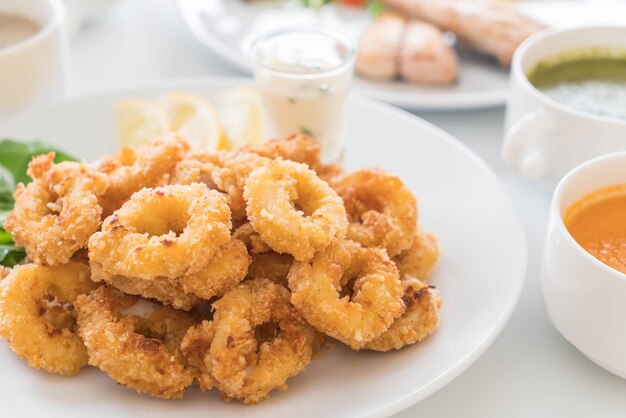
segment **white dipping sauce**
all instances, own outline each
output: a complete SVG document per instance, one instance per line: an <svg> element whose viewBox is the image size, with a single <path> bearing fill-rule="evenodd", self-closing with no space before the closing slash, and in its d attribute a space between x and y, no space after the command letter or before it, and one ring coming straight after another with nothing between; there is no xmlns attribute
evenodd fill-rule
<svg viewBox="0 0 626 418"><path fill-rule="evenodd" d="M354 57L354 50L348 41L333 36L322 30L293 30L271 35L257 42L253 56L256 65L255 72L257 83L260 90L267 133L273 138L283 139L292 134L301 132L312 136L320 142L322 149L322 159L326 162L334 162L339 158L342 148L343 113L353 71Z"/></svg>

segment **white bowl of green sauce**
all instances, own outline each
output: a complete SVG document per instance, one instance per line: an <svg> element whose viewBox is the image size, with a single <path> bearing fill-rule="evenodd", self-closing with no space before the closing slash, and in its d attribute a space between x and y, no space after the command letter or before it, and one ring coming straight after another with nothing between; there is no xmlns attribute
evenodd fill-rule
<svg viewBox="0 0 626 418"><path fill-rule="evenodd" d="M552 190L567 171L584 161L608 153L626 150L626 26L595 26L556 30L547 30L539 33L526 40L516 51L511 68L511 88L508 102L502 155L505 162L510 168L526 177L540 181Z"/></svg>

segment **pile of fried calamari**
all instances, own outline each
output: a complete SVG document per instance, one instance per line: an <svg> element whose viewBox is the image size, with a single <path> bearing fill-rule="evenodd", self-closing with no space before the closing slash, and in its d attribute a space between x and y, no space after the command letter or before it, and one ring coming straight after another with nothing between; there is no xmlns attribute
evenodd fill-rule
<svg viewBox="0 0 626 418"><path fill-rule="evenodd" d="M321 164L318 142L301 134L282 141L273 141L229 152L193 153L179 137L160 138L139 149L125 148L116 157L106 156L93 163L62 162L55 165L52 153L34 158L27 171L33 182L17 187L15 208L3 226L27 253L27 263L0 272L0 334L31 367L72 376L88 364L99 368L119 383L160 398L179 398L195 382L203 391L216 387L224 399L252 403L265 399L274 388L286 389L286 379L303 371L328 335L355 350L390 351L421 341L438 327L440 299L435 288L424 283L440 255L436 238L417 227L417 199L397 176L373 168L346 173L338 166Z"/></svg>

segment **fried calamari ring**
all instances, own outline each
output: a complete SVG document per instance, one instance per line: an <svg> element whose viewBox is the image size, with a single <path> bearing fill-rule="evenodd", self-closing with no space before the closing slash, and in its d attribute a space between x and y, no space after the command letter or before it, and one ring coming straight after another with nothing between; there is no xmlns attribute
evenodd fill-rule
<svg viewBox="0 0 626 418"><path fill-rule="evenodd" d="M287 254L280 254L272 251L260 254L252 253L252 261L249 267L248 274L249 279L265 278L283 286L287 286L287 277L294 260L293 257Z"/></svg>
<svg viewBox="0 0 626 418"><path fill-rule="evenodd" d="M292 135L284 140L271 140L258 144L242 147L240 151L256 154L271 159L275 159L280 158L308 165L311 169L315 170L321 165L320 158L321 149L319 144L316 140L305 134L298 133Z"/></svg>
<svg viewBox="0 0 626 418"><path fill-rule="evenodd" d="M89 240L90 260L102 265L108 274L148 279L160 276L173 278L196 273L205 266L221 245L227 242L230 237L230 210L223 196L218 192L209 189L203 184L196 183L186 186L172 185L151 189L144 189L136 193L118 210L104 221L101 232L95 233Z"/></svg>
<svg viewBox="0 0 626 418"><path fill-rule="evenodd" d="M244 282L214 303L215 313L214 319L215 332L210 349L210 369L216 385L225 397L237 399L245 403L255 403L267 397L274 388L284 388L286 380L302 371L310 361L313 353L313 345L317 341L315 330L301 320L289 302L289 293L287 289L268 280L261 279Z"/></svg>
<svg viewBox="0 0 626 418"><path fill-rule="evenodd" d="M251 260L246 247L242 241L236 239L232 239L220 247L212 258L205 267L195 274L184 276L179 279L185 292L196 295L207 300L217 296L221 296L241 282L246 277Z"/></svg>
<svg viewBox="0 0 626 418"><path fill-rule="evenodd" d="M233 220L246 219L246 202L244 198L244 187L251 173L257 168L266 164L269 160L256 154L248 153L236 153L231 153L225 158L223 166L216 174L214 178L216 184L219 190L227 194L229 204L231 205Z"/></svg>
<svg viewBox="0 0 626 418"><path fill-rule="evenodd" d="M345 174L343 167L337 164L329 164L327 165L322 165L318 166L315 170L320 178L328 183L332 183L335 178Z"/></svg>
<svg viewBox="0 0 626 418"><path fill-rule="evenodd" d="M383 249L364 248L354 242L345 241L315 255L311 262L295 262L290 270L288 278L292 302L307 321L318 330L345 343L355 350L363 348L367 343L382 334L406 310L402 298L403 291L396 266L389 259Z"/></svg>
<svg viewBox="0 0 626 418"><path fill-rule="evenodd" d="M340 165L332 164L325 165L321 161L321 148L319 143L313 138L307 135L300 133L292 135L284 140L272 140L258 144L242 147L240 151L256 154L271 159L275 159L280 158L306 164L317 173L320 178L327 181L334 177L344 173L344 169Z"/></svg>
<svg viewBox="0 0 626 418"><path fill-rule="evenodd" d="M227 155L225 152L218 152L214 153L191 153L178 163L175 168L170 179L170 184L180 184L205 183L211 189L216 189L217 185L215 179L218 172L223 166Z"/></svg>
<svg viewBox="0 0 626 418"><path fill-rule="evenodd" d="M180 343L188 328L195 324L195 319L187 313L163 306L158 307L150 316L125 315L123 312L132 308L141 298L126 295L110 287L103 286L89 294L79 297L75 304L78 311L78 327L89 353L89 364L99 368L116 381L139 392L162 398L181 398L186 388L192 384L194 377L194 370L189 366L180 350Z"/></svg>
<svg viewBox="0 0 626 418"><path fill-rule="evenodd" d="M366 247L379 247L387 249L389 256L393 258L411 246L415 233L418 214L416 200L412 192L407 188L399 177L380 170L370 169L363 169L333 178L330 185L343 199L350 222L347 238L357 241Z"/></svg>
<svg viewBox="0 0 626 418"><path fill-rule="evenodd" d="M170 180L170 184L180 184L185 185L195 183L202 183L206 184L208 188L220 191L226 194L228 204L231 209L233 220L245 219L245 203L242 189L235 184L234 175L230 170L224 167L226 161L229 157L229 154L225 152L218 152L214 153L193 153L184 158L176 167Z"/></svg>
<svg viewBox="0 0 626 418"><path fill-rule="evenodd" d="M146 187L154 187L160 185L164 177L172 172L178 162L182 160L189 148L188 144L179 137L173 136L165 138L157 139L136 150L130 147L123 147L117 157L104 157L93 164L98 170L109 176L110 186L105 194L100 200L105 216L120 208L125 201L129 199L132 194Z"/></svg>
<svg viewBox="0 0 626 418"><path fill-rule="evenodd" d="M247 279L265 278L287 287L287 276L294 259L290 254L280 254L275 252L265 243L254 229L250 223L245 223L235 230L233 236L243 241L250 253L252 259L248 269Z"/></svg>
<svg viewBox="0 0 626 418"><path fill-rule="evenodd" d="M400 272L401 277L408 275L419 278L421 280L426 280L436 265L441 253L439 244L435 236L418 227L412 246L398 255L394 260Z"/></svg>
<svg viewBox="0 0 626 418"><path fill-rule="evenodd" d="M73 375L87 364L87 350L81 339L75 331L76 323L73 304L78 297L97 287L89 278L89 268L81 263L70 263L55 267L30 264L15 267L6 279L2 281L2 296L0 300L0 328L9 345L15 353L26 360L31 367L65 375Z"/></svg>
<svg viewBox="0 0 626 418"><path fill-rule="evenodd" d="M391 325L388 330L374 340L366 344L364 348L377 351L386 351L397 350L420 341L435 331L439 324L439 310L441 302L437 289L426 285L418 279L406 275L402 281L404 289L403 299L407 307L406 312Z"/></svg>
<svg viewBox="0 0 626 418"><path fill-rule="evenodd" d="M320 251L345 237L347 226L346 214L342 201L332 189L305 165L285 160L272 160L251 173L245 185L244 194L247 204L247 212L249 220L262 239L276 252L291 254L297 260L310 260L316 251Z"/></svg>
<svg viewBox="0 0 626 418"><path fill-rule="evenodd" d="M4 228L11 234L17 246L24 247L29 259L39 264L58 265L67 263L75 252L85 245L91 234L97 230L100 224L102 209L98 204L98 197L105 193L109 183L106 176L91 169L85 163L67 162L53 164L54 152L34 158L29 165L28 174L34 180L26 186L19 184L14 195L16 202L13 210L4 224Z"/></svg>
<svg viewBox="0 0 626 418"><path fill-rule="evenodd" d="M201 303L201 299L195 295L186 293L183 288L178 279L172 279L160 276L150 279L146 279L122 276L109 274L100 263L92 262L90 263L92 274L92 280L96 282L104 282L117 289L125 293L132 295L141 296L148 299L153 299L176 308L188 311Z"/></svg>
<svg viewBox="0 0 626 418"><path fill-rule="evenodd" d="M248 250L254 254L260 254L265 253L271 251L271 248L262 239L259 235L254 228L251 223L247 222L237 228L233 233L233 237L242 241L246 246Z"/></svg>
<svg viewBox="0 0 626 418"><path fill-rule="evenodd" d="M211 360L209 354L210 347L214 336L215 330L214 323L206 320L199 324L190 328L185 335L181 342L181 351L185 356L189 365L196 369L195 376L201 390L204 391L210 390L215 384L214 380L211 373Z"/></svg>

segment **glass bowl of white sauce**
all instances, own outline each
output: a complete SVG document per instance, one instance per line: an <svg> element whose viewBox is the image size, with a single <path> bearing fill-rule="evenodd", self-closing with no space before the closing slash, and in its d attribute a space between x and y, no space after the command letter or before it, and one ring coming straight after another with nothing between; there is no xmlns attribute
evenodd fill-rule
<svg viewBox="0 0 626 418"><path fill-rule="evenodd" d="M260 93L266 130L269 137L282 139L294 133L303 133L311 136L320 142L323 161L329 163L339 160L343 147L343 125L344 109L353 74L356 54L356 44L348 37L338 32L319 26L301 26L288 28L262 35L252 44L251 53L256 82Z"/></svg>

